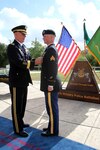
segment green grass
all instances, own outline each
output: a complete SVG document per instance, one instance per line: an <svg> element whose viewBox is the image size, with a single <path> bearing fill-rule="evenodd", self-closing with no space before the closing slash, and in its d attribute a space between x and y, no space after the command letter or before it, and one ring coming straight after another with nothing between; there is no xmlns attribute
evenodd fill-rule
<svg viewBox="0 0 100 150"><path fill-rule="evenodd" d="M95 72L94 75L95 78L98 84L100 84L100 70L99 72Z"/></svg>
<svg viewBox="0 0 100 150"><path fill-rule="evenodd" d="M35 73L34 70L31 74L32 80L36 80L36 81L40 80L40 71ZM67 82L68 82L71 75L72 74L67 75L66 77L64 76L60 73L58 74L62 82L66 81ZM95 72L94 75L95 78L98 84L100 84L100 70L99 72Z"/></svg>
<svg viewBox="0 0 100 150"><path fill-rule="evenodd" d="M39 81L40 79L40 71L35 71L37 72L33 71L31 73L32 80ZM58 74L62 82L66 81L67 82L68 82L70 77L71 73L65 77L66 76L64 76L60 73ZM99 71L95 71L94 76L96 80L97 83L100 84L100 69ZM7 73L6 70L0 70L0 74L6 74Z"/></svg>
<svg viewBox="0 0 100 150"><path fill-rule="evenodd" d="M36 73L34 72L31 73L32 80L39 81L40 79L40 71Z"/></svg>

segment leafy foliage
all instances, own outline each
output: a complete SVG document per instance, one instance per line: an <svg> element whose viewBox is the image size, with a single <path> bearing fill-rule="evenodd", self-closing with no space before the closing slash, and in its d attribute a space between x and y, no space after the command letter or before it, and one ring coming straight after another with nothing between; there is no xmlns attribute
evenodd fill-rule
<svg viewBox="0 0 100 150"><path fill-rule="evenodd" d="M0 67L5 67L8 63L7 52L6 51L7 47L4 43L0 43Z"/></svg>
<svg viewBox="0 0 100 150"><path fill-rule="evenodd" d="M39 42L36 40L34 41L32 41L32 46L33 47L29 48L29 50L31 54L32 58L36 58L42 55L45 47Z"/></svg>
<svg viewBox="0 0 100 150"><path fill-rule="evenodd" d="M32 41L32 47L29 48L29 50L31 54L32 58L36 58L41 56L42 55L45 48L45 46L43 46L39 41L38 42L36 38L35 41ZM5 43L0 43L0 67L5 67L8 63L8 61L6 49L7 49L7 45L3 44ZM78 60L82 60L82 61L87 59L91 65L92 66L97 66L98 68L99 64L98 63L91 54L87 53L86 53L83 51L82 51L80 56L79 56Z"/></svg>

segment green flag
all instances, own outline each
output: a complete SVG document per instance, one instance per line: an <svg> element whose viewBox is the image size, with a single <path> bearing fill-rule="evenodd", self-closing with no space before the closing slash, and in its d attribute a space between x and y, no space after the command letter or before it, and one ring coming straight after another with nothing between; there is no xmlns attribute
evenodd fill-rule
<svg viewBox="0 0 100 150"><path fill-rule="evenodd" d="M88 44L87 43L87 48L89 51L94 57L98 62L100 65L100 25L97 30L93 36Z"/></svg>
<svg viewBox="0 0 100 150"><path fill-rule="evenodd" d="M90 39L87 33L85 23L85 21L83 25L84 34L84 38L86 45L89 43Z"/></svg>

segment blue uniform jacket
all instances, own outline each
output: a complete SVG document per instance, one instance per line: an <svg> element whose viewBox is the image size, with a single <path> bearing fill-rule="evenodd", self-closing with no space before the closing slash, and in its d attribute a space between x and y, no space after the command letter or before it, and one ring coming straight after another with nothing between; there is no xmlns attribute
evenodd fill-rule
<svg viewBox="0 0 100 150"><path fill-rule="evenodd" d="M50 85L54 87L54 91L59 91L61 87L61 83L59 78L58 77L58 55L57 50L54 44L52 44L48 46L45 51L43 56L43 60L41 72L41 88L40 86L41 91L47 91L48 87L48 85Z"/></svg>
<svg viewBox="0 0 100 150"><path fill-rule="evenodd" d="M29 85L29 83L33 83L32 82L30 74L29 69L27 69L27 61L30 60L31 60L31 58L29 53L27 50L26 54L23 53L21 49L23 48L21 46L15 39L14 42L8 45L7 49L7 53L10 65L9 76L9 82L10 86L17 87L25 87Z"/></svg>

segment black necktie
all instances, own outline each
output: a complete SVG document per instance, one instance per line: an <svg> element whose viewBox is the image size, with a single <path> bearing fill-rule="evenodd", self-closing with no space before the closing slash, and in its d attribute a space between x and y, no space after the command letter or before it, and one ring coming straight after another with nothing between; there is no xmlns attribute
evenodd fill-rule
<svg viewBox="0 0 100 150"><path fill-rule="evenodd" d="M27 53L26 52L24 45L22 45L22 49L23 53Z"/></svg>
<svg viewBox="0 0 100 150"><path fill-rule="evenodd" d="M23 44L21 49L24 54L25 60L27 60L25 47Z"/></svg>

